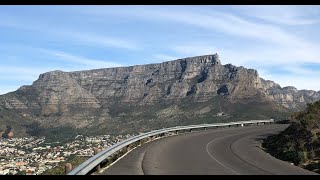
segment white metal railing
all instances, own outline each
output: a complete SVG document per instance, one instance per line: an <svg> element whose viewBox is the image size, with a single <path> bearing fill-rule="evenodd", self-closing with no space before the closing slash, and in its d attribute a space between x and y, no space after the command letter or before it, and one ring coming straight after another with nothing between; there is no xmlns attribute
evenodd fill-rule
<svg viewBox="0 0 320 180"><path fill-rule="evenodd" d="M225 123L203 124L199 125L179 126L168 128L161 129L157 130L153 130L149 132L145 133L129 138L109 147L97 154L90 158L86 161L78 166L68 173L68 175L86 175L103 161L105 160L116 152L129 145L145 138L146 138L157 135L170 132L175 132L183 130L190 130L203 128L216 127L230 126L235 125L239 125L243 126L245 124L274 123L274 119L271 119L267 120L258 120L242 121Z"/></svg>

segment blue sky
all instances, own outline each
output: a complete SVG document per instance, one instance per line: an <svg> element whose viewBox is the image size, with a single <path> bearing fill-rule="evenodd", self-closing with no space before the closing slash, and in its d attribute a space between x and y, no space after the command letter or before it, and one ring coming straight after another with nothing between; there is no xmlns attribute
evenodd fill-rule
<svg viewBox="0 0 320 180"><path fill-rule="evenodd" d="M218 53L223 64L231 63L238 66L257 69L261 77L272 80L283 86L294 86L300 89L320 90L320 6L186 6L104 6L0 6L0 95L12 91L23 85L29 85L38 78L39 74L53 70L72 71L142 64L155 63L186 57Z"/></svg>

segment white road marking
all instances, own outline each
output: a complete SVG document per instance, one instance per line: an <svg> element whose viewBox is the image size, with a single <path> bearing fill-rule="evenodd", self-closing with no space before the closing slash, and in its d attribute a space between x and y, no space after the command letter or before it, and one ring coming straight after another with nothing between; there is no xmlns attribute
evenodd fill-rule
<svg viewBox="0 0 320 180"><path fill-rule="evenodd" d="M229 167L228 167L216 159L209 151L209 144L210 144L220 139L228 137L237 135L246 133L250 132L259 131L261 130L255 130L251 131L248 131L240 133L228 135L229 136L224 136L213 140L209 142L206 146L206 150L210 157L218 163L225 168L238 175L242 175L241 174L235 171Z"/></svg>

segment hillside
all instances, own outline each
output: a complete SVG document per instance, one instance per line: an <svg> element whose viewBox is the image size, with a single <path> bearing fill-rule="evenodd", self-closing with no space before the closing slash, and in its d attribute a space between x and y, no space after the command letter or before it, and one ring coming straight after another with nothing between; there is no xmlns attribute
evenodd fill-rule
<svg viewBox="0 0 320 180"><path fill-rule="evenodd" d="M283 160L288 161L305 168L320 173L320 113L320 101L316 101L318 102L308 104L306 110L292 114L292 124L280 134L268 137L264 142L263 145L267 150L271 154L276 157Z"/></svg>

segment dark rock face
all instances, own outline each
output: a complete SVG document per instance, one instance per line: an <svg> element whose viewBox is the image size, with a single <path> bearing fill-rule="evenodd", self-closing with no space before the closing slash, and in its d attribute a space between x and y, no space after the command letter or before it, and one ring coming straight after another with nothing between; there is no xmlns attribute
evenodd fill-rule
<svg viewBox="0 0 320 180"><path fill-rule="evenodd" d="M42 74L31 86L23 86L14 92L0 96L0 110L17 114L23 113L24 117L29 117L46 127L70 126L78 128L89 128L93 126L106 126L117 129L121 128L120 124L144 121L152 124L151 126L158 127L164 123L180 122L182 116L211 118L211 113L215 114L221 110L222 100L214 100L223 96L230 103L242 103L246 101L257 102L267 102L282 105L288 108L299 108L310 102L320 99L319 92L303 90L299 91L292 87L286 87L282 88L277 84L271 81L267 81L259 77L256 70L237 67L230 64L222 65L218 54L186 58L155 64L140 65L125 67L100 69L72 72L53 71ZM196 102L208 107L199 107L187 111L181 107L186 103L193 107Z"/></svg>
<svg viewBox="0 0 320 180"><path fill-rule="evenodd" d="M228 87L225 85L222 86L222 87L218 89L217 94L222 95L224 95L228 93Z"/></svg>

